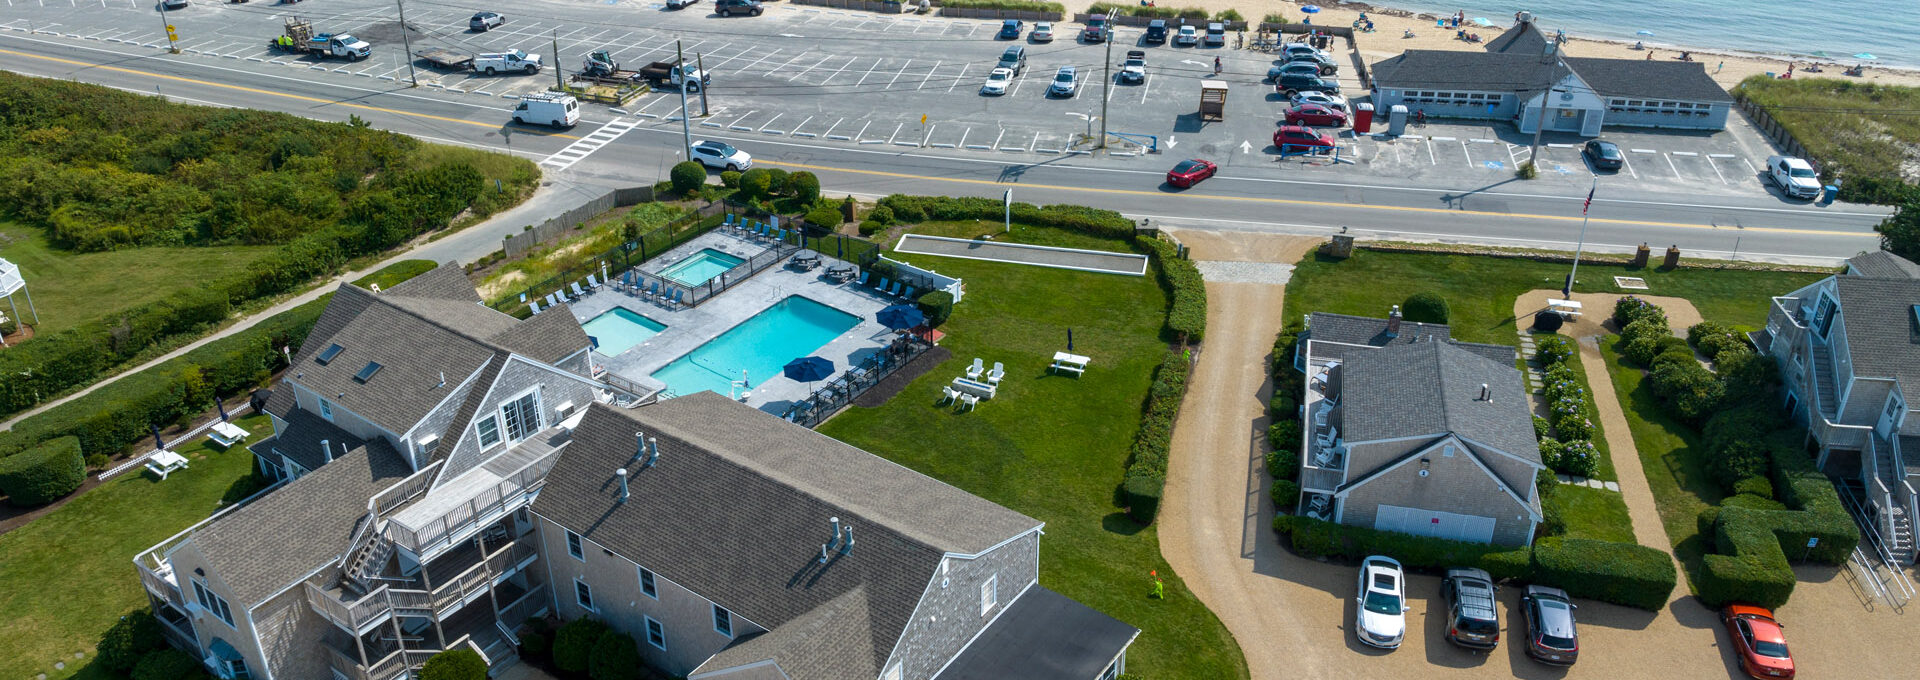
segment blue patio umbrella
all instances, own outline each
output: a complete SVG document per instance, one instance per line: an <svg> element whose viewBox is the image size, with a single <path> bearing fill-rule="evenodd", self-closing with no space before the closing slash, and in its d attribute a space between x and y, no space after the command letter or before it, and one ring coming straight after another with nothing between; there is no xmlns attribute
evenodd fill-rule
<svg viewBox="0 0 1920 680"><path fill-rule="evenodd" d="M882 309L876 315L876 321L891 329L903 330L922 325L925 321L925 316L915 305L897 304Z"/></svg>
<svg viewBox="0 0 1920 680"><path fill-rule="evenodd" d="M155 450L165 450L166 444L161 436L160 429L157 425L150 423L150 430L155 441Z"/></svg>
<svg viewBox="0 0 1920 680"><path fill-rule="evenodd" d="M1315 5L1303 5L1301 8L1302 13L1311 14L1320 12L1321 8Z"/></svg>
<svg viewBox="0 0 1920 680"><path fill-rule="evenodd" d="M220 399L216 396L214 400L222 422L229 421L229 416L225 409L223 404Z"/></svg>
<svg viewBox="0 0 1920 680"><path fill-rule="evenodd" d="M808 382L810 392L813 382L825 379L833 373L835 365L829 360L824 358L810 356L796 359L786 364L783 368L784 376L791 380Z"/></svg>
<svg viewBox="0 0 1920 680"><path fill-rule="evenodd" d="M1073 333L1070 327L1067 330L1067 351L1071 352L1074 349L1073 344Z"/></svg>

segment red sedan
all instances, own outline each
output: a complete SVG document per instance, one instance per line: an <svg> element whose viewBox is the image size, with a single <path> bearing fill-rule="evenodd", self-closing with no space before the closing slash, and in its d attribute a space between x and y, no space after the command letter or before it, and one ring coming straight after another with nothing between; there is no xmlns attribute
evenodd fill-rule
<svg viewBox="0 0 1920 680"><path fill-rule="evenodd" d="M1347 122L1347 113L1319 104L1304 103L1287 109L1285 113L1285 124L1294 125L1323 127L1344 127Z"/></svg>
<svg viewBox="0 0 1920 680"><path fill-rule="evenodd" d="M1284 125L1277 129L1273 137L1273 144L1283 152L1304 151L1308 148L1319 149L1331 149L1335 147L1335 141L1331 135L1319 132L1307 127L1295 125Z"/></svg>
<svg viewBox="0 0 1920 680"><path fill-rule="evenodd" d="M1732 604L1723 609L1721 617L1727 628L1744 672L1756 679L1794 678L1795 668L1783 636L1782 629L1770 610L1750 605Z"/></svg>
<svg viewBox="0 0 1920 680"><path fill-rule="evenodd" d="M1180 162L1168 172L1166 182L1175 187L1188 188L1201 181L1214 175L1217 171L1217 166L1211 162L1199 159L1191 159Z"/></svg>

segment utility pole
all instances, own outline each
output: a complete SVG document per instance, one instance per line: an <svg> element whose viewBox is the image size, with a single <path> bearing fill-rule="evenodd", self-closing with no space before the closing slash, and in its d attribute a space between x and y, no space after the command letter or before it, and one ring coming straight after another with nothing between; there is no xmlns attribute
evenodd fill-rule
<svg viewBox="0 0 1920 680"><path fill-rule="evenodd" d="M403 0L396 0L396 4L399 10L400 25L405 53L403 57L406 61L409 72L411 87L418 87L417 75L414 68L412 53L410 47L410 41L407 34L407 26L404 13L404 5Z"/></svg>
<svg viewBox="0 0 1920 680"><path fill-rule="evenodd" d="M1563 297L1571 300L1571 289L1574 283L1578 265L1584 246L1584 237L1588 223L1590 207L1594 192L1597 188L1597 175L1590 185L1590 193L1583 207L1583 219L1578 241L1571 268L1563 290Z"/></svg>
<svg viewBox="0 0 1920 680"><path fill-rule="evenodd" d="M1549 71L1549 78L1541 97L1541 104L1531 148L1528 164L1537 169L1536 163L1541 141L1547 109L1551 102L1554 86L1557 82L1561 56L1559 52L1559 46L1555 43L1548 43L1549 55L1554 59Z"/></svg>
<svg viewBox="0 0 1920 680"><path fill-rule="evenodd" d="M683 74L683 83L680 89L681 116L683 125L683 148L687 159L692 160L692 144L690 132L689 112L687 105L686 89L684 85L685 80ZM677 64L684 64L684 55L681 41L676 40L676 46Z"/></svg>
<svg viewBox="0 0 1920 680"><path fill-rule="evenodd" d="M1104 71L1105 79L1103 83L1101 110L1101 135L1096 145L1097 150L1106 148L1108 104L1110 87L1112 83L1111 70L1111 50L1114 37L1109 26L1106 45Z"/></svg>
<svg viewBox="0 0 1920 680"><path fill-rule="evenodd" d="M557 41L557 29L550 32L551 40L551 52L553 56L552 66L556 81L556 90L563 92L567 91L562 73L563 69L559 63L559 59ZM608 61L611 63L611 56Z"/></svg>
<svg viewBox="0 0 1920 680"><path fill-rule="evenodd" d="M167 17L166 5L163 1L160 5L160 18L162 19L163 27L168 38L169 46L169 52L173 54L178 54L179 50L175 42L175 32L173 27Z"/></svg>
<svg viewBox="0 0 1920 680"><path fill-rule="evenodd" d="M699 89L702 108L702 114L703 118L710 115L708 104L706 74L703 63L703 56L696 53L697 71L701 77L697 80L700 84ZM683 83L686 81L683 68Z"/></svg>

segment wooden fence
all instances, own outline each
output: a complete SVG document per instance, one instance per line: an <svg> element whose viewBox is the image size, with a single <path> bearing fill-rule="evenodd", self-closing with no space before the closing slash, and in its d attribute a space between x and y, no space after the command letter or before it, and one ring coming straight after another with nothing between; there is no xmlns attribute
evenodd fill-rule
<svg viewBox="0 0 1920 680"><path fill-rule="evenodd" d="M1797 140L1791 132L1772 118L1770 114L1761 107L1736 92L1737 107L1757 129L1768 137L1782 153L1810 160L1815 160L1807 148Z"/></svg>
<svg viewBox="0 0 1920 680"><path fill-rule="evenodd" d="M917 7L917 2L909 4L904 4L900 2L884 2L876 0L789 0L791 4L819 6L831 8L867 11L890 14L897 14L905 12Z"/></svg>
<svg viewBox="0 0 1920 680"><path fill-rule="evenodd" d="M653 200L653 190L651 186L616 189L552 218L533 228L507 237L503 245L503 250L508 257L516 256L567 231L578 227L592 218L615 208L635 205Z"/></svg>

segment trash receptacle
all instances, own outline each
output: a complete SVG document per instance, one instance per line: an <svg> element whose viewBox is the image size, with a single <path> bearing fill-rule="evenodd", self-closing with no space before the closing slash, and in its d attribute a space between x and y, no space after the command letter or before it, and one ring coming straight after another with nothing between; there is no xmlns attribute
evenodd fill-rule
<svg viewBox="0 0 1920 680"><path fill-rule="evenodd" d="M1388 134L1396 137L1404 135L1408 117L1408 109L1403 105L1396 104L1389 109Z"/></svg>
<svg viewBox="0 0 1920 680"><path fill-rule="evenodd" d="M1358 103L1355 108L1355 113L1353 121L1353 129L1356 134L1369 134L1374 114L1374 109L1372 103Z"/></svg>
<svg viewBox="0 0 1920 680"><path fill-rule="evenodd" d="M1823 186L1822 203L1832 203L1837 198L1838 186L1830 184Z"/></svg>

